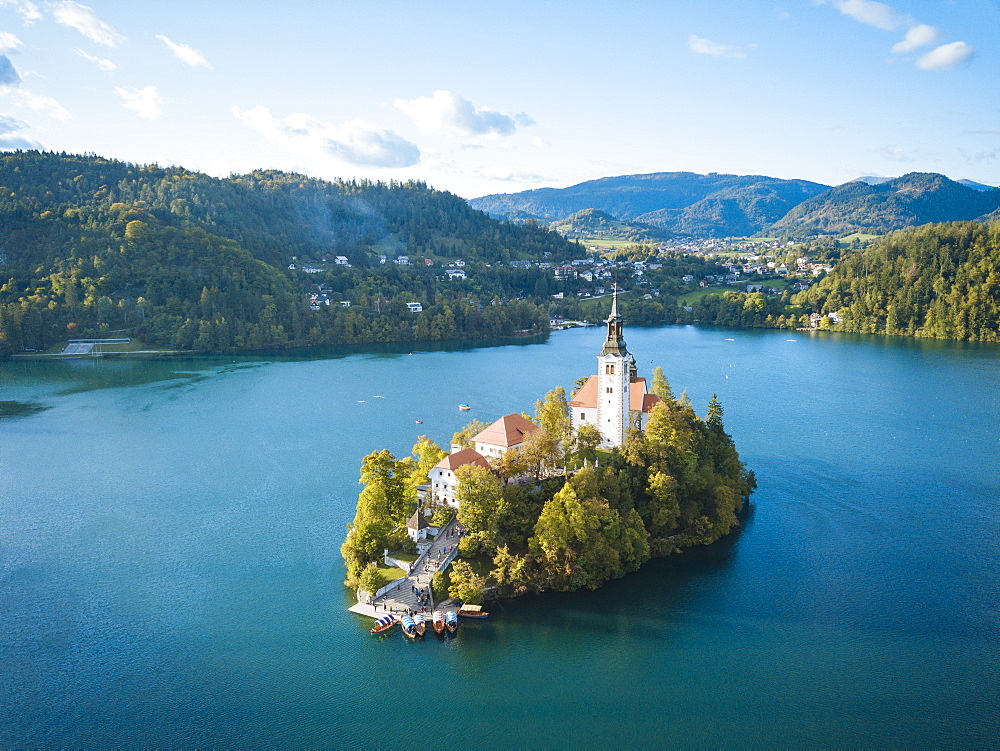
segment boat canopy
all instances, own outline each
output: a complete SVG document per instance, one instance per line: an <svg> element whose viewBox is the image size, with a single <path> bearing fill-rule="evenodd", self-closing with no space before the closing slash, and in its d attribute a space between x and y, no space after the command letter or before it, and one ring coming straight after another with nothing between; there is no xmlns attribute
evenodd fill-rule
<svg viewBox="0 0 1000 751"><path fill-rule="evenodd" d="M465 611L474 612L481 612L482 608L480 605L475 605L467 604L462 606L461 610Z"/></svg>
<svg viewBox="0 0 1000 751"><path fill-rule="evenodd" d="M374 626L379 627L388 625L392 623L396 620L395 616L390 614L391 615L386 615L376 620Z"/></svg>

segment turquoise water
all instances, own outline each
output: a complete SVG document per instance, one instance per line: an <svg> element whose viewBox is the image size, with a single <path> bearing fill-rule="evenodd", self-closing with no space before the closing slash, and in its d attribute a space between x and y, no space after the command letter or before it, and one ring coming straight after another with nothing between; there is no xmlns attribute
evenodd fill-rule
<svg viewBox="0 0 1000 751"><path fill-rule="evenodd" d="M1000 744L1000 407L1000 347L887 339L671 327L625 331L643 375L661 363L677 392L686 388L699 410L718 392L728 428L759 481L753 513L740 537L660 562L596 592L522 599L498 605L489 621L465 625L455 640L408 643L397 633L373 640L366 620L349 613L338 549L356 501L361 456L381 446L406 453L421 432L443 443L467 420L527 409L548 389L594 371L602 330L562 331L544 343L449 351L361 353L312 359L221 359L0 364L0 400L35 401L47 408L30 416L0 420L0 746L404 746L433 742L502 746L995 746Z"/></svg>

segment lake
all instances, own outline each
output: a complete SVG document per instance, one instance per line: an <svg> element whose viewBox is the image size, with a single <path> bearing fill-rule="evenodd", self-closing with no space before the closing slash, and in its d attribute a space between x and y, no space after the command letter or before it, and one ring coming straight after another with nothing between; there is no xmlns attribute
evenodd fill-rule
<svg viewBox="0 0 1000 751"><path fill-rule="evenodd" d="M642 376L659 363L678 394L685 388L701 415L714 392L725 407L725 425L760 485L743 532L714 546L651 562L637 573L592 592L523 598L494 605L487 621L464 624L454 640L407 643L399 632L373 639L369 620L349 613L339 548L356 502L361 457L383 446L402 456L422 433L444 445L465 422L532 408L546 390L595 372L603 328L558 332L544 342L434 351L388 349L344 355L0 363L0 400L38 403L42 410L0 421L0 745L24 747L410 746L429 742L482 747L997 746L1000 734L1000 346L839 335L681 327L625 328Z"/></svg>

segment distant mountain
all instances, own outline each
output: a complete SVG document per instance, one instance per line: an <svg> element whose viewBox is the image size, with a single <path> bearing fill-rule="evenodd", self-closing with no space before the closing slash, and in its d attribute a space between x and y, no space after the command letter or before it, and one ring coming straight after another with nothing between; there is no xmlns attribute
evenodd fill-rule
<svg viewBox="0 0 1000 751"><path fill-rule="evenodd" d="M855 178L852 182L863 182L870 185L878 185L896 179L895 177L875 176L868 175ZM976 190L985 191L993 190L995 186L992 186L967 179L959 179L954 181Z"/></svg>
<svg viewBox="0 0 1000 751"><path fill-rule="evenodd" d="M469 200L470 205L500 219L526 215L552 221L585 209L598 209L620 220L646 223L670 232L706 236L741 236L753 234L784 216L792 207L826 190L828 186L803 180L786 180L764 176L744 176L712 173L705 175L687 172L668 172L602 178L561 189L545 188L511 194L496 194Z"/></svg>
<svg viewBox="0 0 1000 751"><path fill-rule="evenodd" d="M586 236L590 237L601 235L610 238L629 240L640 242L668 238L672 233L642 223L622 221L607 213L596 209L583 209L565 218L551 223L551 227L569 236Z"/></svg>
<svg viewBox="0 0 1000 751"><path fill-rule="evenodd" d="M996 189L995 186L980 183L967 179L958 179L956 182L976 190L983 191L988 191Z"/></svg>
<svg viewBox="0 0 1000 751"><path fill-rule="evenodd" d="M910 173L900 177L873 185L859 181L850 182L830 189L795 206L780 220L771 225L767 231L774 234L793 237L820 234L846 234L860 231L881 233L926 223L977 219L1000 208L1000 190L993 189L986 191L972 188L936 173Z"/></svg>
<svg viewBox="0 0 1000 751"><path fill-rule="evenodd" d="M849 182L862 182L871 185L878 185L889 181L895 179L894 177L876 176L869 175L867 176L863 176L856 178Z"/></svg>

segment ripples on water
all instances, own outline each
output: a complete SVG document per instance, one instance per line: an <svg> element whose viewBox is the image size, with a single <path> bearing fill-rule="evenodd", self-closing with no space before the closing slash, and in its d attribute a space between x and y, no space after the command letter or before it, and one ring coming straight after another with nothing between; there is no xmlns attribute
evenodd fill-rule
<svg viewBox="0 0 1000 751"><path fill-rule="evenodd" d="M601 337L597 329L562 332L542 344L417 352L395 348L330 357L86 361L0 364L0 399L42 405L45 410L0 421L0 743L7 746L409 746L433 739L482 746L992 746L1000 744L1000 576L1000 412L994 390L1000 371L997 347L874 338L721 331L682 327L626 331L643 375L661 363L677 392L686 389L700 410L718 392L728 428L760 482L753 512L742 535L663 561L592 593L531 597L495 605L489 621L464 624L456 639L411 644L398 633L372 640L367 621L347 612L338 549L356 500L360 457L383 446L401 455L424 432L444 444L465 421L528 409L547 389L593 371Z"/></svg>

